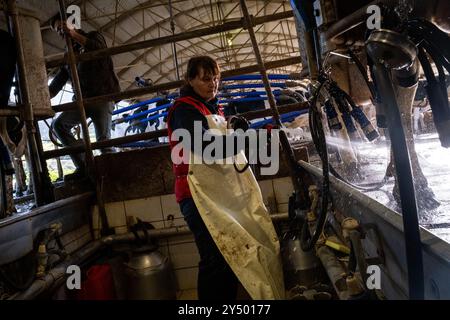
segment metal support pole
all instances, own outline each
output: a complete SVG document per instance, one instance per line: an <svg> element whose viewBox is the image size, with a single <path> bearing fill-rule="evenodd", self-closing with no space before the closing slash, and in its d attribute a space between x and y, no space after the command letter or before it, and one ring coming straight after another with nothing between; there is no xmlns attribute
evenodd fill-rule
<svg viewBox="0 0 450 320"><path fill-rule="evenodd" d="M172 42L172 47L174 62L174 66L176 73L176 79L179 80L180 80L179 69L178 61L177 57L176 42ZM170 19L170 23L172 34L173 35L175 35L175 26L173 17L172 2L173 1L169 0L169 7Z"/></svg>
<svg viewBox="0 0 450 320"><path fill-rule="evenodd" d="M23 105L23 118L25 123L27 134L27 142L30 155L30 162L31 166L30 170L33 183L33 191L36 205L40 206L46 203L43 196L43 189L41 177L42 172L42 168L40 164L38 147L36 141L36 129L34 123L33 107L31 105L25 68L25 61L20 31L20 27L17 4L15 0L8 0L7 2L8 14L10 18L10 28L13 32L16 44L17 56L17 65L18 69L16 75L19 81L21 102Z"/></svg>
<svg viewBox="0 0 450 320"><path fill-rule="evenodd" d="M35 123L36 132L35 134L37 146L37 151L39 155L39 159L42 170L41 179L41 183L43 188L42 193L44 201L47 204L55 201L54 192L54 187L51 182L50 175L48 169L46 160L44 157L44 151L39 126L37 120Z"/></svg>
<svg viewBox="0 0 450 320"><path fill-rule="evenodd" d="M94 160L87 122L81 88L71 39L66 34L65 37L67 49L69 68L70 66L72 84L76 98L76 104L80 114L82 131L83 135L85 153L86 165L88 175L95 184L96 185L97 201L100 217L102 221L102 235L110 234L112 231L109 227L104 203L102 195L102 187L98 178L97 180ZM59 4L60 14L62 21L66 22L67 18L64 0L58 0Z"/></svg>
<svg viewBox="0 0 450 320"><path fill-rule="evenodd" d="M276 104L275 98L272 92L267 74L266 68L262 59L252 24L252 20L250 17L247 6L245 0L240 0L240 2L246 24L253 47L255 55L259 68L260 73L262 78L268 99L269 104L272 111L272 115L276 124L279 128L283 127L278 110ZM282 129L280 132L280 142L290 164L291 177L295 190L301 190L300 183L296 178L296 173L293 168L297 167L296 159L285 132Z"/></svg>
<svg viewBox="0 0 450 320"><path fill-rule="evenodd" d="M71 79L76 99L76 103L78 111L80 114L82 131L85 148L85 153L86 167L89 175L94 177L94 162L92 150L86 116L78 73L72 44L72 40L71 40L66 33L64 37L65 38L67 50L68 57L67 57L69 66L71 73ZM67 19L66 8L63 0L58 0L61 19L65 23Z"/></svg>

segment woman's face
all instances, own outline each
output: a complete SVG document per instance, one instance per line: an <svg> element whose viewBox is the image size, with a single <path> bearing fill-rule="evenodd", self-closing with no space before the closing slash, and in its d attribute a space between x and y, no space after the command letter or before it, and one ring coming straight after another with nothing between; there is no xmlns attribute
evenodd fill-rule
<svg viewBox="0 0 450 320"><path fill-rule="evenodd" d="M197 75L194 79L189 80L189 83L196 93L206 101L210 101L217 95L220 79L220 74L214 75L209 72L205 73L203 68L200 67L199 73Z"/></svg>

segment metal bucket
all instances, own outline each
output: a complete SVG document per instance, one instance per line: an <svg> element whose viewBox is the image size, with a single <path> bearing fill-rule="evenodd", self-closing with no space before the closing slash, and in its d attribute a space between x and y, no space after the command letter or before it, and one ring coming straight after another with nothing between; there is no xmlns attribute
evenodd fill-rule
<svg viewBox="0 0 450 320"><path fill-rule="evenodd" d="M174 273L168 258L155 249L157 247L146 247L138 250L134 250L128 261L124 263L125 286L126 298L130 300L176 300L176 290Z"/></svg>
<svg viewBox="0 0 450 320"><path fill-rule="evenodd" d="M283 245L281 250L283 259L286 288L290 288L296 285L308 287L321 281L323 277L323 274L321 264L319 260L314 253L314 249L308 252L302 250L299 238L291 236L283 240Z"/></svg>

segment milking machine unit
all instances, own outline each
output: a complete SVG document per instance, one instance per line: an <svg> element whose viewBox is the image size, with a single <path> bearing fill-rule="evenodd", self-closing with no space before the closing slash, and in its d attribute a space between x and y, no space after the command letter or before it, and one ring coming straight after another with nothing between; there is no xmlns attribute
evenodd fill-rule
<svg viewBox="0 0 450 320"><path fill-rule="evenodd" d="M399 184L407 256L410 299L423 299L424 282L423 277L422 248L420 239L415 192L409 155L401 122L399 107L396 98L393 82L399 87L407 88L417 83L419 73L417 60L422 67L427 81L426 91L433 113L433 117L442 146L450 147L450 112L446 87L444 68L450 73L450 38L431 23L422 19L409 19L408 14L411 10L407 5L401 4L395 8L383 8L383 16L386 17L383 21L382 29L372 31L366 41L367 52L371 62L370 65L375 84L386 118L391 140L396 172ZM433 60L435 66L438 72L438 77L435 76L429 59Z"/></svg>
<svg viewBox="0 0 450 320"><path fill-rule="evenodd" d="M411 9L404 0L394 7L382 6L382 29L368 30L365 43L372 82L370 81L365 68L349 48L348 54L362 74L371 94L377 113L377 124L379 128L387 128L390 136L400 194L405 241L409 289L409 298L414 299L424 299L424 284L422 252L413 179L409 155L394 86L408 88L417 83L420 63L427 81L426 91L433 112L434 120L442 146L450 147L450 110L448 102L445 69L450 73L450 38L431 23L422 19L409 19L408 15ZM301 207L297 195L299 191L295 191L289 202L289 212L291 219L302 224L300 238L301 250L308 251L314 248L324 265L333 283L332 265L327 266L321 249L326 241L324 230L335 220L330 196L329 173L346 182L329 163L326 141L322 119L325 115L331 133L341 130L344 124L350 137L357 138L355 125L360 127L368 141L374 141L379 135L360 108L353 102L352 98L331 79L327 61L332 53L328 53L322 63L318 46L309 46L307 50L310 75L317 81L313 81L312 97L310 101L309 120L311 135L322 163L322 189L315 192L321 200L316 198L309 211ZM350 262L347 279L348 289L353 286L354 279L352 274L357 264L363 277L366 264L361 253L361 246L351 243ZM304 2L291 1L295 12L301 17L307 31L314 29L312 16ZM382 182L369 185L352 186L365 191L379 189L387 180L386 175ZM432 63L434 63L438 76L433 73ZM317 33L312 32L316 37L314 43L318 42ZM343 124L337 116L340 112ZM318 76L314 73L314 69L318 69ZM365 232L358 226L357 231ZM348 243L344 238L341 244ZM311 69L311 62L316 64ZM315 56L319 59L309 59ZM316 218L315 211L319 212Z"/></svg>

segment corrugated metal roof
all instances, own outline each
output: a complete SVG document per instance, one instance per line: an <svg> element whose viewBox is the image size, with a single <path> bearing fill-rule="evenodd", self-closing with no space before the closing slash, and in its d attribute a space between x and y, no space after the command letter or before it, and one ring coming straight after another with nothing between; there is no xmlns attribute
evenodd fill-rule
<svg viewBox="0 0 450 320"><path fill-rule="evenodd" d="M77 0L66 1L66 5L75 4L81 8L81 26L84 31L98 30L102 32L109 46L114 46L171 35L172 34L169 1L145 0ZM217 58L222 68L226 70L256 64L254 53L247 31L242 29L177 42L176 46L180 75L184 72L186 62L194 55L207 54ZM115 67L121 83L122 90L133 88L135 76L140 76L151 79L154 84L176 80L172 47L171 43L164 45L113 56ZM172 0L173 25L175 34L213 26L231 20L240 19L242 14L238 0ZM271 61L299 55L294 19L290 18L256 26L255 31L264 61ZM31 0L23 1L19 0L17 4L36 10L41 22L45 56L63 52L64 41L48 28L48 20L58 12L58 2L54 0ZM263 16L291 10L289 0L247 0L248 11L255 16ZM280 72L300 72L300 65L283 68Z"/></svg>

